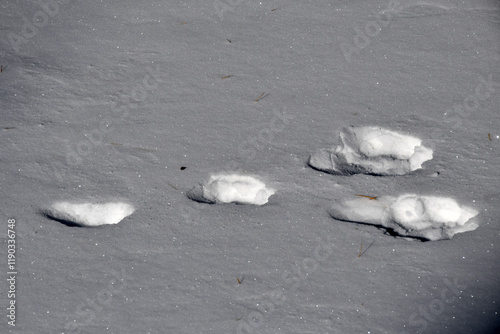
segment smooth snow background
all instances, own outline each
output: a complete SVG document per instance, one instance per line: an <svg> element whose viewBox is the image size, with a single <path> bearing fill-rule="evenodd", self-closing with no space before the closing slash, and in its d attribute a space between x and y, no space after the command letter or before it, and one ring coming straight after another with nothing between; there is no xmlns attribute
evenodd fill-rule
<svg viewBox="0 0 500 334"><path fill-rule="evenodd" d="M372 13L386 9L389 1L238 1L219 17L212 1L102 1L69 2L15 53L7 39L8 32L21 34L24 16L30 18L41 8L33 1L19 2L7 0L0 5L0 60L6 69L0 74L2 192L0 209L4 221L16 217L18 240L18 326L14 329L1 322L2 331L17 333L62 333L68 323L80 324L81 333L236 333L238 325L256 313L271 291L282 289L287 301L265 314L254 333L417 333L426 323L426 333L491 333L499 324L499 218L500 142L499 1L433 1L423 5L403 0L403 7L348 63L340 45L356 46L356 31L377 20ZM402 193L448 196L479 211L479 229L439 242L411 242L384 235L376 228L332 220L326 211L333 201L354 198L355 194L376 196ZM318 148L331 146L340 130L347 126L381 126L414 135L435 151L423 174L392 178L358 175L347 177L325 175L305 166L309 154ZM184 194L198 182L225 168L259 175L278 192L263 206L213 206L191 202ZM69 227L40 215L39 209L57 200L107 199L119 196L131 200L137 211L117 225L88 229ZM463 286L461 295L430 320L419 314L446 289L445 279ZM303 269L319 245L334 243L333 253L310 270ZM482 98L473 112L459 113L455 107L474 100L477 90ZM304 278L293 291L289 278L297 268ZM481 79L496 82L489 94ZM5 284L1 285L0 300L6 306ZM366 252L358 258L361 242ZM253 103L264 92L269 95ZM286 114L285 122L275 118Z"/></svg>

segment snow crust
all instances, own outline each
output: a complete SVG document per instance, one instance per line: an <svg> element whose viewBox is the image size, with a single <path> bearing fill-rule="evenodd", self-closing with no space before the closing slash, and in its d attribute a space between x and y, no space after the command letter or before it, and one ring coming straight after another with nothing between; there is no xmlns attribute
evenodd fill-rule
<svg viewBox="0 0 500 334"><path fill-rule="evenodd" d="M403 175L421 168L424 162L432 159L433 151L422 145L421 139L378 127L366 126L368 127L353 127L345 128L340 134L341 144L331 149L322 149L311 155L308 164L315 169L334 174L341 174L346 175L359 173L379 175Z"/></svg>
<svg viewBox="0 0 500 334"><path fill-rule="evenodd" d="M262 205L268 202L268 198L275 193L275 190L266 187L265 183L251 176L234 174L218 174L212 176L203 184L199 187L192 190L188 193L188 197L199 202L214 203L232 203L247 204Z"/></svg>
<svg viewBox="0 0 500 334"><path fill-rule="evenodd" d="M111 224L116 224L134 212L135 208L130 204L123 202L93 203L73 203L64 201L60 201L54 203L45 213L50 217L77 225L90 227Z"/></svg>
<svg viewBox="0 0 500 334"><path fill-rule="evenodd" d="M476 222L470 219L477 215L479 211L466 207L461 207L454 199L445 197L423 196L412 194L405 194L398 197L384 196L370 199L362 197L334 204L329 213L333 218L341 220L382 226L394 231L397 235L421 238L431 240L451 239L454 234L475 230L478 226Z"/></svg>

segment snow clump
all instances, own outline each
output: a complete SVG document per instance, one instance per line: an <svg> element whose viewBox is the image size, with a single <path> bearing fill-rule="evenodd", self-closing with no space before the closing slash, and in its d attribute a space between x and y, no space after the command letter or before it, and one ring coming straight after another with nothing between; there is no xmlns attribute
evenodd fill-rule
<svg viewBox="0 0 500 334"><path fill-rule="evenodd" d="M378 175L403 175L421 168L424 162L432 159L433 151L422 145L420 139L382 128L369 126L365 127L352 127L346 128L340 133L341 145L328 149L322 149L310 156L308 163L312 168L329 173L347 175L360 173Z"/></svg>
<svg viewBox="0 0 500 334"><path fill-rule="evenodd" d="M406 194L398 197L386 196L376 197L362 197L336 204L328 211L332 217L339 220L382 226L400 236L413 237L432 241L452 238L454 234L475 230L478 226L476 222L470 219L477 215L479 211L466 207L461 207L453 198L429 196L420 196L413 194Z"/></svg>
<svg viewBox="0 0 500 334"><path fill-rule="evenodd" d="M215 203L230 203L247 204L262 205L268 202L268 198L275 193L275 190L266 187L264 183L251 176L232 174L219 174L217 175L212 175L209 180L188 192L188 197L196 201L214 204Z"/></svg>
<svg viewBox="0 0 500 334"><path fill-rule="evenodd" d="M45 214L50 217L57 220L74 225L90 227L111 224L116 224L126 217L132 214L136 209L130 204L124 202L92 203L75 203L60 201L53 204L49 209L45 210Z"/></svg>

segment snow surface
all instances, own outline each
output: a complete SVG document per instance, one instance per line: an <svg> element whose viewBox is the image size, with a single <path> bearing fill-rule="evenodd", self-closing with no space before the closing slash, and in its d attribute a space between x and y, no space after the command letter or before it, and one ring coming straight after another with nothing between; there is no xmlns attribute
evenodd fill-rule
<svg viewBox="0 0 500 334"><path fill-rule="evenodd" d="M51 218L71 224L90 227L111 224L117 224L126 217L132 214L135 210L131 204L123 202L95 203L74 203L62 201L53 203L48 209L44 210L44 213Z"/></svg>
<svg viewBox="0 0 500 334"><path fill-rule="evenodd" d="M421 168L424 162L432 159L433 151L422 145L421 140L415 137L401 134L397 132L377 127L350 127L339 133L342 144L332 149L322 149L310 156L309 165L318 170L334 174L342 174L346 175L360 173L379 175L403 175Z"/></svg>
<svg viewBox="0 0 500 334"><path fill-rule="evenodd" d="M196 187L188 193L188 197L197 201L211 203L230 203L247 204L262 205L268 202L268 198L275 193L275 190L266 188L266 184L251 176L234 174L218 174L212 176L203 184L196 188Z"/></svg>
<svg viewBox="0 0 500 334"><path fill-rule="evenodd" d="M500 5L494 0L397 0L346 1L320 0L189 0L0 1L0 216L0 256L7 260L7 219L16 219L18 279L16 328L7 324L8 282L0 283L0 333L115 333L238 334L238 328L259 334L430 333L493 334L500 325L500 222L500 42ZM356 194L375 196L409 194L453 198L461 206L477 209L479 229L438 242L412 242L380 233L374 226L335 221L327 212L334 202L355 198ZM422 139L423 145L433 150L433 158L413 173L392 177L357 174L348 177L319 172L306 165L311 152L334 145L339 131L351 125L355 127L377 126ZM185 194L200 181L222 171L256 176L277 191L266 205L208 205L190 200ZM137 210L119 224L79 229L48 218L38 210L59 201L105 202L122 198L132 201ZM2 278L7 278L7 263L3 261Z"/></svg>
<svg viewBox="0 0 500 334"><path fill-rule="evenodd" d="M381 226L386 227L396 234L401 236L416 237L433 241L434 240L451 239L455 234L475 230L479 225L471 219L477 215L479 211L466 207L462 207L452 198L432 196L421 196L413 194L405 194L397 197L389 196L382 196L375 198L363 197L335 204L329 211L330 215L335 219Z"/></svg>

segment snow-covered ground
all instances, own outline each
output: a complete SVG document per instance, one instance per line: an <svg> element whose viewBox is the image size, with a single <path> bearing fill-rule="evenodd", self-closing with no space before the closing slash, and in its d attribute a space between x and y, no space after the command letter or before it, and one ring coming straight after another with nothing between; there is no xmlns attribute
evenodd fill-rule
<svg viewBox="0 0 500 334"><path fill-rule="evenodd" d="M1 333L494 333L500 326L500 288L498 259L500 255L500 3L492 0L375 1L239 0L147 1L3 0L0 5L0 150L3 277L10 278L7 260L10 225L16 232L16 276L0 285L0 302L4 311ZM312 169L307 162L316 150L341 145L339 134L350 126L382 128L420 140L418 144L432 151L432 157L417 170L397 176L335 175ZM397 200L409 193L416 208L430 198L446 206L471 209L478 227L444 240L426 242L384 234L378 227L333 219L332 208L340 203L374 203L383 199ZM192 200L187 194L199 184L207 202ZM211 179L215 175L253 176L255 181L244 180ZM15 299L15 327L8 324L11 303ZM248 202L242 189L252 191L251 205L220 202ZM389 211L393 218L409 214L405 203L402 211ZM70 223L80 223L106 224L85 229ZM444 215L449 223L458 209ZM96 213L110 219L91 219Z"/></svg>

